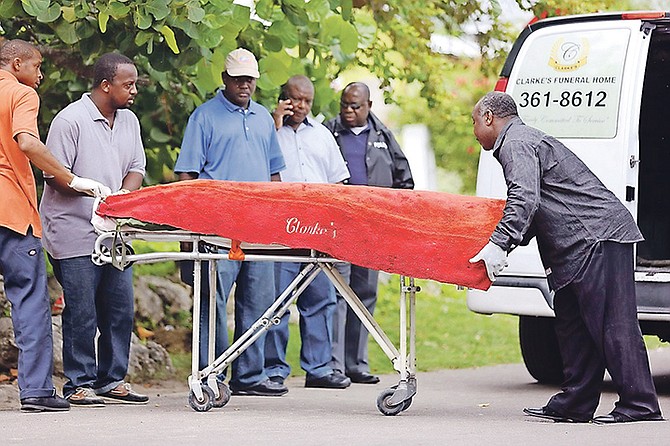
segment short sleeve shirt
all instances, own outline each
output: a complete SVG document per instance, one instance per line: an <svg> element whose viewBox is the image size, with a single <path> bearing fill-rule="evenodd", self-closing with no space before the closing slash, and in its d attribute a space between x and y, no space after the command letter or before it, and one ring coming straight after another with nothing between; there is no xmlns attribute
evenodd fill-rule
<svg viewBox="0 0 670 446"><path fill-rule="evenodd" d="M286 168L277 138L273 120L268 111L262 106L250 100L249 108L240 107L230 102L220 90L215 97L196 108L189 118L182 143L181 149L174 168L175 173L197 173L200 179L208 179L238 181L270 181L271 176Z"/></svg>
<svg viewBox="0 0 670 446"><path fill-rule="evenodd" d="M282 182L327 183L335 183L343 181L349 177L349 172L336 142L330 131L312 118L308 117L296 130L286 125L281 127L277 133L279 142L286 164L286 170L281 172Z"/></svg>
<svg viewBox="0 0 670 446"><path fill-rule="evenodd" d="M35 182L29 160L21 150L14 138L21 133L27 133L39 139L37 124L39 104L39 98L34 89L22 84L8 71L0 69L0 192L2 196L2 204L0 208L0 225L21 234L25 235L31 226L36 237L40 237L42 232L39 218Z"/></svg>
<svg viewBox="0 0 670 446"><path fill-rule="evenodd" d="M45 143L56 159L78 176L94 179L107 186L114 192L121 188L123 180L129 173L134 172L145 175L145 155L141 137L139 121L133 112L127 109L117 109L112 128L90 98L90 94L86 93L79 100L72 103L58 113L52 122ZM90 221L94 202L94 197L62 194L46 183L40 206L44 231L43 245L54 258L63 259L88 255L92 253L97 235Z"/></svg>

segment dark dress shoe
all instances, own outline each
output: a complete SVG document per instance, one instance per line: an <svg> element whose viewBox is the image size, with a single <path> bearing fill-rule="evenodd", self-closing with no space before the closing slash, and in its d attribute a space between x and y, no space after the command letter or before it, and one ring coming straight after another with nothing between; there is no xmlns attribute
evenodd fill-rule
<svg viewBox="0 0 670 446"><path fill-rule="evenodd" d="M524 408L523 412L527 415L539 418L547 419L552 420L555 422L574 423L585 423L590 420L585 420L572 418L565 416L554 410L545 406L541 408Z"/></svg>
<svg viewBox="0 0 670 446"><path fill-rule="evenodd" d="M28 412L43 412L47 411L51 412L56 411L68 411L70 408L70 403L65 399L59 396L55 395L54 396L44 397L32 397L21 399L21 410Z"/></svg>
<svg viewBox="0 0 670 446"><path fill-rule="evenodd" d="M351 380L352 383L371 384L376 384L380 382L379 377L366 372L352 372L346 374Z"/></svg>
<svg viewBox="0 0 670 446"><path fill-rule="evenodd" d="M324 388L343 389L349 387L351 383L350 379L340 373L333 372L329 374L318 378L307 376L305 383L305 387L314 388Z"/></svg>
<svg viewBox="0 0 670 446"><path fill-rule="evenodd" d="M288 388L282 383L275 382L269 379L268 379L260 383L250 387L240 389L232 388L231 391L233 395L262 396L282 396L288 392Z"/></svg>
<svg viewBox="0 0 670 446"><path fill-rule="evenodd" d="M597 424L606 424L621 423L643 421L665 421L663 417L659 414L652 414L644 416L638 417L633 417L623 414L616 412L612 412L606 415L597 416L592 421Z"/></svg>

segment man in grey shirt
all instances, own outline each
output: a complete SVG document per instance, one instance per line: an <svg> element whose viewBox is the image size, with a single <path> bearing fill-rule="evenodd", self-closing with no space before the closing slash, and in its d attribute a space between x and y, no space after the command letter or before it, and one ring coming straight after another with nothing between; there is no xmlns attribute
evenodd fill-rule
<svg viewBox="0 0 670 446"><path fill-rule="evenodd" d="M128 403L146 403L149 398L134 392L124 380L127 373L134 316L132 273L131 267L121 272L111 265L97 266L91 260L96 234L90 221L94 202L93 198L73 194L45 175L46 183L40 209L44 231L44 243L56 276L64 290L65 308L62 315L63 327L63 366L67 380L63 388L63 394L71 404L85 406L101 406L107 398ZM55 157L74 173L92 178L111 188L113 192L139 189L146 168L138 118L129 109L136 95L137 70L131 60L121 54L109 53L100 57L94 65L94 82L92 91L57 114L49 129L46 145ZM96 346L96 331L99 335Z"/></svg>
<svg viewBox="0 0 670 446"><path fill-rule="evenodd" d="M501 165L507 186L507 201L503 214L488 243L470 262L484 261L491 280L506 266L507 253L535 236L550 285L554 291L555 328L563 362L564 380L562 391L552 397L544 408L524 408L526 415L562 422L582 422L613 423L637 421L663 420L637 318L633 262L633 243L644 240L631 215L613 193L607 189L582 161L558 140L536 129L526 126L519 117L514 100L506 93L492 92L484 96L476 105L472 113L474 133L484 150L491 150ZM599 402L605 369L608 369L620 398L610 414L593 417Z"/></svg>

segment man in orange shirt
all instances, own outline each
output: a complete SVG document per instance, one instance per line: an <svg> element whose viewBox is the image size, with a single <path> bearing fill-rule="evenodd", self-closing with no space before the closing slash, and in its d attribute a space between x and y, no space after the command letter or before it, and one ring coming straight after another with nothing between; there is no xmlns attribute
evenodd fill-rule
<svg viewBox="0 0 670 446"><path fill-rule="evenodd" d="M54 158L40 140L37 125L39 98L35 90L43 77L41 71L42 56L35 46L20 40L9 40L0 47L0 116L0 193L2 197L0 208L0 272L3 276L5 292L11 304L15 338L19 350L18 379L22 411L63 411L69 409L69 403L56 394L52 381L53 347L49 300L46 281L46 271L40 238L42 230L39 217L35 181L30 164L53 176L58 183L69 186L74 194L101 196L111 193L109 188L93 180L75 176Z"/></svg>

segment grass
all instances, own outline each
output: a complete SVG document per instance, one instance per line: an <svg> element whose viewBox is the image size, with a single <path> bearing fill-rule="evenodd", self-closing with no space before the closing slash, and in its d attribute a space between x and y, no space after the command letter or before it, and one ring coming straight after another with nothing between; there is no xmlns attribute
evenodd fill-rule
<svg viewBox="0 0 670 446"><path fill-rule="evenodd" d="M505 363L517 363L522 361L518 343L516 317L503 315L485 316L472 313L467 309L465 291L459 290L454 286L441 284L431 281L417 280L415 284L421 287L416 299L416 365L418 371L464 368ZM399 340L399 276L392 276L387 283L380 283L375 319L397 347ZM372 373L393 373L393 368L390 361L375 341L370 336L369 347L369 362ZM297 324L291 324L287 358L292 367L292 375L296 376L305 375L299 365L300 338Z"/></svg>

